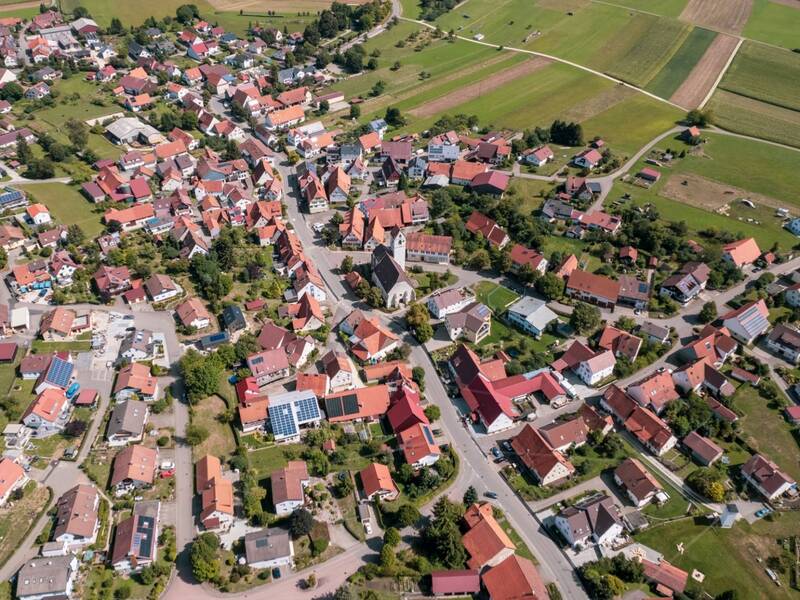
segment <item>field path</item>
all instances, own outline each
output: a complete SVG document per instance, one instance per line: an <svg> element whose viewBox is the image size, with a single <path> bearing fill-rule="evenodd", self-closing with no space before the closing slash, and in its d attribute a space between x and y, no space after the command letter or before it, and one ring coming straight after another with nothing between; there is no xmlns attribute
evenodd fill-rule
<svg viewBox="0 0 800 600"><path fill-rule="evenodd" d="M684 107L631 84L602 72L574 62L555 56L535 51L476 40L472 38L459 35L455 35L457 39L493 48L501 49L540 57L571 66L573 67L635 90L653 99L671 106L680 110L684 110ZM436 29L436 26L421 20L413 19L401 16L400 19L409 22L415 23L430 29Z"/></svg>
<svg viewBox="0 0 800 600"><path fill-rule="evenodd" d="M705 104L719 83L743 41L742 39L719 33L684 81L670 97L671 101L688 109L693 109Z"/></svg>
<svg viewBox="0 0 800 600"><path fill-rule="evenodd" d="M519 64L498 72L492 76L469 85L455 90L441 97L428 102L409 111L413 115L419 117L427 117L432 116L456 106L460 105L491 91L498 87L534 72L551 63L547 58L536 57Z"/></svg>
<svg viewBox="0 0 800 600"><path fill-rule="evenodd" d="M739 35L746 24L752 10L753 0L689 0L679 18L684 21L706 27Z"/></svg>

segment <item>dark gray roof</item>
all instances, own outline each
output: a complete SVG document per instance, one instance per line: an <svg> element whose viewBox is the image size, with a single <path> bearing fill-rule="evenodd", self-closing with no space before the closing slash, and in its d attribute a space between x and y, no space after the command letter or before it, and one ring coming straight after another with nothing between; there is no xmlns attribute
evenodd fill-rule
<svg viewBox="0 0 800 600"><path fill-rule="evenodd" d="M400 282L405 282L413 287L413 284L402 268L393 257L390 250L384 245L379 245L372 254L372 270L373 274L378 280L382 288L387 292Z"/></svg>
<svg viewBox="0 0 800 600"><path fill-rule="evenodd" d="M246 535L244 541L246 558L248 564L263 562L290 556L291 550L289 534L287 531L275 528L269 528L259 531L250 533Z"/></svg>
<svg viewBox="0 0 800 600"><path fill-rule="evenodd" d="M109 420L107 435L109 438L115 435L122 434L130 434L137 436L141 434L143 430L147 413L147 403L137 400L129 400L118 404L114 407Z"/></svg>

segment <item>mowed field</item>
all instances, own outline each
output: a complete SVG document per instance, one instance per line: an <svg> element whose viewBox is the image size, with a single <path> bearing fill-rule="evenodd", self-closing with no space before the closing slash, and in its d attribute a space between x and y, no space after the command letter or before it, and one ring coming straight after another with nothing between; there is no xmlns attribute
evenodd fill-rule
<svg viewBox="0 0 800 600"><path fill-rule="evenodd" d="M440 28L470 38L480 34L487 42L531 50L573 62L604 73L684 106L693 107L706 97L734 48L735 40L675 18L687 7L686 0L667 0L652 3L644 0L629 0L622 4L573 0L565 4L552 0L538 0L532 4L527 0L468 0L457 8L442 16L437 22Z"/></svg>
<svg viewBox="0 0 800 600"><path fill-rule="evenodd" d="M680 19L690 23L725 32L738 33L742 31L750 16L753 0L690 0L680 15Z"/></svg>
<svg viewBox="0 0 800 600"><path fill-rule="evenodd" d="M772 44L779 45L791 50L800 47L800 3L796 3L792 6L787 4L770 0L754 0L752 11L749 19L742 33L746 37Z"/></svg>
<svg viewBox="0 0 800 600"><path fill-rule="evenodd" d="M240 11L257 13L262 14L266 11L275 11L288 13L300 11L307 11L316 12L330 7L332 0L207 0L216 11L229 11L236 12ZM370 0L348 0L347 4L363 4Z"/></svg>
<svg viewBox="0 0 800 600"><path fill-rule="evenodd" d="M714 111L717 124L727 129L741 133L800 147L800 54L752 42L744 42L708 106Z"/></svg>
<svg viewBox="0 0 800 600"><path fill-rule="evenodd" d="M800 200L795 191L800 184L800 171L796 167L800 158L800 152L781 148L767 143L743 140L732 136L708 133L703 135L708 139L700 154L687 154L686 158L677 160L671 167L663 168L661 181L647 189L618 182L608 198L614 201L629 192L637 204L652 203L659 211L662 217L672 221L685 221L693 232L714 228L756 238L761 246L768 247L777 241L784 250L795 246L797 238L781 227L781 221L774 216L776 206L789 208L791 215L800 216ZM674 151L686 148L680 140L663 141L661 148L671 147ZM757 206L755 210L736 202L743 197L751 197ZM730 204L728 215L716 212L724 204ZM645 165L643 159L632 172Z"/></svg>
<svg viewBox="0 0 800 600"><path fill-rule="evenodd" d="M697 26L690 33L684 42L656 76L651 79L646 88L647 90L664 98L669 98L683 83L706 52L716 37L717 33Z"/></svg>
<svg viewBox="0 0 800 600"><path fill-rule="evenodd" d="M752 42L744 42L720 84L721 88L727 91L786 108L800 111L800 54Z"/></svg>

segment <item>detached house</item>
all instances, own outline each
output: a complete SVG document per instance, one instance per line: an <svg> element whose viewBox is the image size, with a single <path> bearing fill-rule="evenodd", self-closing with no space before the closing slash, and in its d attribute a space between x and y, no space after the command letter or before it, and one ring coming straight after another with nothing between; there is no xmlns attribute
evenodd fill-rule
<svg viewBox="0 0 800 600"><path fill-rule="evenodd" d="M399 496L399 492L392 478L387 466L380 463L372 463L359 472L359 476L361 480L364 497L368 500L372 500L377 497L386 501L391 501L395 499Z"/></svg>
<svg viewBox="0 0 800 600"><path fill-rule="evenodd" d="M743 344L748 345L752 343L756 338L764 333L769 329L770 325L768 318L769 312L763 299L743 305L737 309L729 312L722 317L724 327L730 332L731 336Z"/></svg>
<svg viewBox="0 0 800 600"><path fill-rule="evenodd" d="M575 469L571 462L560 452L551 448L543 435L530 424L526 424L520 432L511 441L511 445L514 451L528 470L534 475L539 483L544 486L558 484L574 475Z"/></svg>
<svg viewBox="0 0 800 600"><path fill-rule="evenodd" d="M288 515L304 505L305 499L304 489L310 484L310 479L305 461L294 460L289 462L286 466L270 473L271 497L276 513L279 517Z"/></svg>
<svg viewBox="0 0 800 600"><path fill-rule="evenodd" d="M773 462L760 454L755 454L741 466L741 473L743 477L753 488L770 501L780 497L791 489L796 489L797 483L793 480Z"/></svg>
<svg viewBox="0 0 800 600"><path fill-rule="evenodd" d="M620 283L602 275L598 275L584 271L576 268L569 276L566 287L566 294L571 297L598 305L599 306L613 309L618 301L620 287Z"/></svg>
<svg viewBox="0 0 800 600"><path fill-rule="evenodd" d="M779 355L787 361L796 365L800 360L800 331L794 328L781 323L775 326L766 339L766 346L773 352Z"/></svg>
<svg viewBox="0 0 800 600"><path fill-rule="evenodd" d="M554 518L554 525L570 545L574 548L579 549L594 543L600 545L610 546L613 541L621 535L624 530L623 524L612 498L605 495L597 495L560 511Z"/></svg>
<svg viewBox="0 0 800 600"><path fill-rule="evenodd" d="M616 484L622 488L633 505L640 508L650 503L660 494L666 496L662 486L636 458L626 458L614 471L613 477Z"/></svg>
<svg viewBox="0 0 800 600"><path fill-rule="evenodd" d="M68 421L71 414L71 406L65 395L63 390L55 388L47 388L39 394L22 415L22 423L34 431L35 437L41 438L48 437L62 431Z"/></svg>
<svg viewBox="0 0 800 600"><path fill-rule="evenodd" d="M740 268L754 263L761 255L761 251L757 243L753 237L740 240L724 245L722 249L722 258Z"/></svg>

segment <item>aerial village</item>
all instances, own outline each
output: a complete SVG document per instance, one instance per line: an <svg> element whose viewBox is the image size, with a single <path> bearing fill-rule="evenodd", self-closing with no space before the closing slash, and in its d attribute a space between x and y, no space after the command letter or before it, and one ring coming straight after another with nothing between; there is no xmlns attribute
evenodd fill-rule
<svg viewBox="0 0 800 600"><path fill-rule="evenodd" d="M140 27L122 52L119 36L90 19L47 10L29 20L5 19L0 25L0 149L6 182L0 194L4 286L0 292L3 454L0 466L0 561L18 599L158 597L171 583L173 563L186 560L193 577L223 592L240 592L290 579L313 591L323 573L346 571L351 589L466 596L484 591L492 600L572 597L558 571L573 570L593 598L622 580L671 598L702 583L704 573L684 571L647 545L649 528L688 515L721 529L800 507L796 481L772 446L750 445L738 423L746 401L773 405L797 432L800 347L800 262L791 254L722 232L691 240L681 227L608 195L607 174L622 167L621 158L598 137L565 158L572 124L553 124L548 142L526 132L488 129L460 115L441 119L425 131L407 132L395 111L359 126L360 99L335 91L347 67L287 59L302 47L304 33L254 27L242 37L193 15ZM55 134L35 117L80 83L113 113L87 122L69 118ZM535 210L526 209L514 182L534 172L563 175ZM652 184L677 156L661 156L625 178L643 189ZM75 198L53 203L32 181L70 179ZM689 126L677 136L690 152L704 132ZM332 128L328 114L350 114L352 128ZM353 8L387 18L386 7L376 3Z"/></svg>

